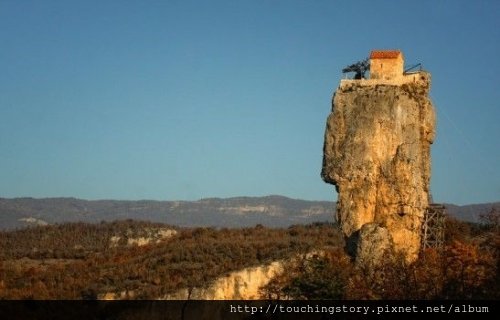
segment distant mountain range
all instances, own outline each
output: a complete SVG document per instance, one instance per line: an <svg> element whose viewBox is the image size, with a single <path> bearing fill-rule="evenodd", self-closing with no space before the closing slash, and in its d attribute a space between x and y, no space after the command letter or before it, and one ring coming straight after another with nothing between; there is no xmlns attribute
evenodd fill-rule
<svg viewBox="0 0 500 320"><path fill-rule="evenodd" d="M106 221L129 219L160 222L172 225L185 226L245 227L260 224L271 227L287 227L294 224L306 224L316 222L334 222L335 202L323 201L311 201L292 199L281 196L267 196L263 197L212 198L195 201L159 201L145 200L135 201L113 200L84 200L73 198L45 198L41 199L27 198L0 199L0 230L19 228L28 226L80 221L94 223ZM500 202L459 206L447 204L447 210L450 215L465 221L477 222L480 214L488 212L494 207L500 210Z"/></svg>

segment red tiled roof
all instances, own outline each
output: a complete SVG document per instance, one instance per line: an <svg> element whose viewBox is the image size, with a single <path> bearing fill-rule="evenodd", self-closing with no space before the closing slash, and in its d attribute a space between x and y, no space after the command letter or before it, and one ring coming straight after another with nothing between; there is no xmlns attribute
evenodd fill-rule
<svg viewBox="0 0 500 320"><path fill-rule="evenodd" d="M400 55L402 54L400 50L373 50L370 55L370 59L395 59Z"/></svg>

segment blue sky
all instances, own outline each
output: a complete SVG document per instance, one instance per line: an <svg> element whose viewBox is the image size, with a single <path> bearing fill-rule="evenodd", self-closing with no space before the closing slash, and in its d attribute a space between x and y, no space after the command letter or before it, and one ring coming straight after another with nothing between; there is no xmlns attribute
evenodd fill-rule
<svg viewBox="0 0 500 320"><path fill-rule="evenodd" d="M466 204L500 200L500 125L500 89L497 77L500 71L500 1L281 1L277 0L177 1L16 1L0 0L0 197L75 197L89 199L132 199L193 200L210 197L253 196L273 194L312 200L336 200L334 189L320 179L324 130L332 94L340 81L342 68L367 56L371 49L397 48L403 50L407 64L422 62L433 78L431 94L438 116L437 138L432 148L432 192L436 201Z"/></svg>

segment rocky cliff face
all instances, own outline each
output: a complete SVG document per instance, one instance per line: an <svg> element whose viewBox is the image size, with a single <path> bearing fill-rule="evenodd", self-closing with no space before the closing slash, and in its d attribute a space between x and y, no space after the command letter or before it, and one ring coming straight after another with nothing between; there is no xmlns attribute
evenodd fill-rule
<svg viewBox="0 0 500 320"><path fill-rule="evenodd" d="M178 292L163 297L162 299L169 300L248 300L261 299L259 289L270 281L274 276L282 271L284 264L280 261L276 261L266 265L248 268L230 273L226 276L216 279L211 285L206 288L194 288L190 290L186 289L179 290Z"/></svg>
<svg viewBox="0 0 500 320"><path fill-rule="evenodd" d="M430 145L433 141L435 132L435 111L428 96L430 85L430 74L422 71L401 81L395 82L368 80L343 80L334 95L332 111L328 118L325 133L322 177L324 181L335 185L338 192L337 217L348 243L348 250L353 254L358 253L359 260L373 261L385 251L394 249L404 254L409 261L414 260L417 256L420 244L421 223L428 200L430 177Z"/></svg>

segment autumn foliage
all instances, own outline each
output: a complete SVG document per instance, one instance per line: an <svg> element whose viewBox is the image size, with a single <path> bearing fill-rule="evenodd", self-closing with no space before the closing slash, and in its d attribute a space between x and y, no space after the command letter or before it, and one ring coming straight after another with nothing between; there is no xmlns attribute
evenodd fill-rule
<svg viewBox="0 0 500 320"><path fill-rule="evenodd" d="M285 273L278 275L262 290L265 296L274 299L500 299L499 267L500 239L497 227L490 225L472 225L449 219L448 224L463 232L448 234L446 245L440 249L426 249L415 263L408 264L403 257L393 256L386 256L384 264L375 270L367 270L355 265L343 251L338 249L326 250L321 254L305 256L290 264Z"/></svg>
<svg viewBox="0 0 500 320"><path fill-rule="evenodd" d="M294 226L287 229L271 229L258 225L252 228L229 229L201 228L177 228L177 234L170 238L140 246L130 245L127 239L147 236L144 230L154 230L158 228L173 228L165 225L133 221L121 221L112 223L91 224L77 223L40 227L0 233L0 299L90 299L103 298L107 292L124 299L155 299L183 288L202 287L219 277L242 268L255 266L309 251L319 247L342 245L340 234L331 224L317 224L306 226ZM113 243L112 238L120 240Z"/></svg>
<svg viewBox="0 0 500 320"><path fill-rule="evenodd" d="M0 299L102 299L108 292L121 299L156 299L181 289L207 286L214 280L230 272L279 260L286 260L285 272L274 277L261 291L263 298L278 299L500 299L499 275L500 235L495 217L487 217L482 224L468 224L451 219L447 221L446 244L442 249L426 249L415 263L409 264L398 256L387 256L383 265L375 271L365 270L355 265L343 250L344 244L338 228L331 224L298 225L285 229L272 229L258 225L252 228L229 229L201 228L176 228L164 225L130 220L110 223L93 224L75 223L31 228L8 232L0 232ZM161 228L176 229L177 233L168 239L158 239L142 246L131 244L130 239L149 236Z"/></svg>

